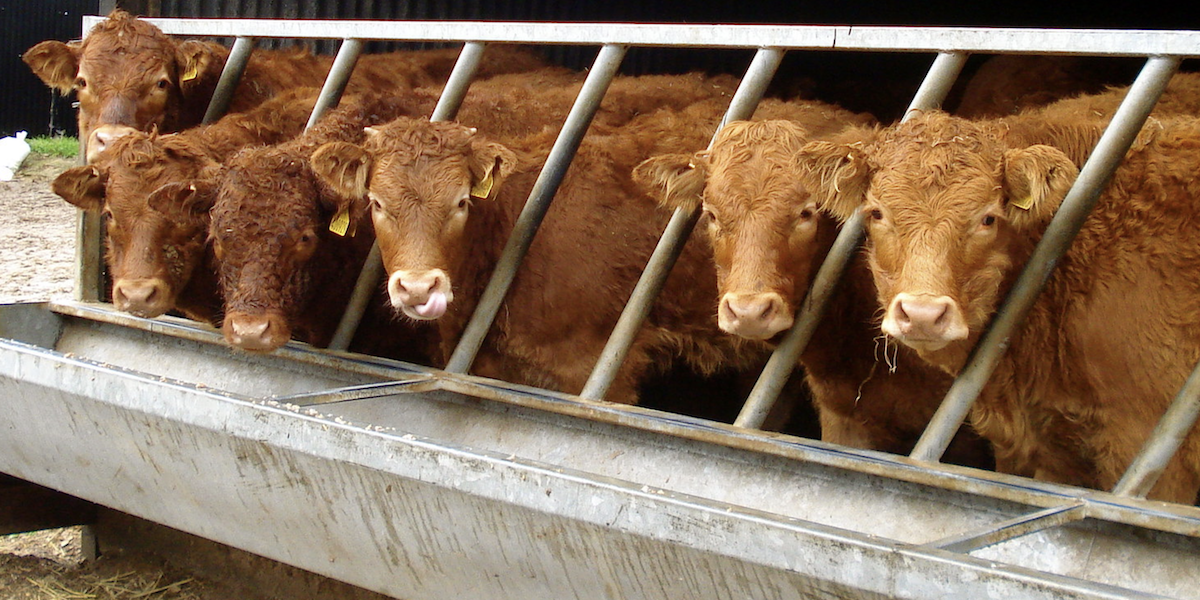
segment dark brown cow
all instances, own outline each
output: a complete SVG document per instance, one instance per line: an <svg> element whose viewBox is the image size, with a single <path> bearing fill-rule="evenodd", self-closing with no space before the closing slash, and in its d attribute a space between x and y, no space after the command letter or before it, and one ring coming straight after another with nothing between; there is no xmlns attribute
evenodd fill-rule
<svg viewBox="0 0 1200 600"><path fill-rule="evenodd" d="M93 28L82 42L70 43L48 40L31 47L22 58L45 84L65 94L76 91L79 103L79 138L86 141L89 160L119 136L132 130L170 132L178 131L200 123L230 51L216 43L178 39L165 35L159 28L118 9ZM242 112L289 88L301 86L321 87L333 58L313 55L304 50L260 51L253 53L228 110ZM347 89L350 93L417 87L443 83L452 69L458 54L457 48L362 56ZM480 77L531 70L545 66L544 60L529 52L515 47L488 47L476 75Z"/></svg>
<svg viewBox="0 0 1200 600"><path fill-rule="evenodd" d="M703 205L701 226L712 244L718 278L718 324L727 333L753 339L769 339L791 327L798 307L837 232L836 221L819 211L807 188L795 178L797 152L809 141L825 137L850 124L864 124L865 118L818 103L786 103L766 101L755 117L770 116L768 120L735 122L722 129L709 150L692 154L669 154L645 161L634 171L634 178L668 207ZM822 440L840 444L904 454L909 453L948 389L951 377L921 362L909 349L886 345L877 330L874 286L864 262L856 260L800 360L820 416ZM986 443L964 430L946 460L981 467L989 464Z"/></svg>
<svg viewBox="0 0 1200 600"><path fill-rule="evenodd" d="M1165 117L1151 120L1021 326L970 415L976 429L995 444L999 469L1044 479L1111 490L1200 356L1200 279L1184 275L1200 270L1200 239L1193 231L1200 218L1200 194L1195 175L1200 166L1200 121ZM858 131L856 144L815 142L803 149L802 176L828 210L843 218L864 210L868 223L867 252L884 314L882 331L949 373L958 373L1076 176L1078 148L1097 140L1105 119L1076 115L1050 118L1041 113L978 123L931 112L880 131ZM1192 503L1200 486L1200 438L1192 434L1150 495L1155 498Z"/></svg>
<svg viewBox="0 0 1200 600"><path fill-rule="evenodd" d="M372 217L389 276L388 292L397 311L415 320L436 321L446 354L459 338L545 159L553 131L502 141L458 123L433 123L420 119L400 119L372 131L363 145L333 144L322 147L313 157L314 168L348 198L369 197ZM472 370L478 374L570 392L580 391L665 224L666 216L639 197L628 174L639 161L654 153L703 146L709 135L694 119L665 109L583 141ZM705 243L690 241L607 397L625 403L637 401L636 385L645 373L679 355L701 372L762 357L763 345L720 334L714 325L715 278ZM707 121L716 124L728 100L703 102Z"/></svg>
<svg viewBox="0 0 1200 600"><path fill-rule="evenodd" d="M330 220L345 207L345 200L331 197L306 164L315 144L334 140L352 141L362 136L363 125L375 124L383 113L376 111L370 119L351 120L359 127L323 132L320 128L282 147L246 150L215 175L214 184L199 186L213 191L211 237L218 246L226 300L225 331L229 343L245 349L270 351L294 337L324 346L343 310L354 275L371 241L371 228L362 226L352 239L329 234ZM459 116L464 121L522 136L537 133L550 140L566 116L580 84L576 75L558 70L504 75L474 84ZM655 106L676 104L704 96L726 102L735 82L729 79L687 75L618 79L603 103L595 125L598 131L613 127ZM428 114L437 100L436 92L416 90L394 101L407 114ZM639 85L646 88L642 94L634 93Z"/></svg>
<svg viewBox="0 0 1200 600"><path fill-rule="evenodd" d="M1002 55L989 58L967 82L954 114L967 118L985 118L1009 116L1029 109L1047 105L1061 99L1086 94L1099 94L1110 86L1130 82L1144 61L1122 57L1053 56L1040 55Z"/></svg>
<svg viewBox="0 0 1200 600"><path fill-rule="evenodd" d="M186 213L169 220L151 206L155 195L170 195L181 203L189 200L193 191L177 183L191 181L241 147L252 144L277 143L300 134L306 124L318 93L314 87L282 94L250 112L228 116L213 124L176 134L134 133L117 140L95 165L71 168L54 180L53 190L67 201L85 210L103 211L107 218L107 264L113 280L113 303L120 310L151 318L176 308L192 319L210 322L221 313L210 256L206 257L207 221Z"/></svg>

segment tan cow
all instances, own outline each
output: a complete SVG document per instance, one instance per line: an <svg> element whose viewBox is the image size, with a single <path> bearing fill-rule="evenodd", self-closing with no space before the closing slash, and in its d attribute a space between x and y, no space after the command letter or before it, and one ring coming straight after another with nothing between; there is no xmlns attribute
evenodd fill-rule
<svg viewBox="0 0 1200 600"><path fill-rule="evenodd" d="M131 131L174 132L200 124L230 51L216 43L172 38L155 26L117 9L91 30L82 42L43 41L27 50L22 58L44 83L64 94L76 92L79 105L79 138L86 141L89 162L116 138ZM230 113L246 111L280 92L299 86L321 87L332 63L332 57L313 55L304 50L254 51L229 106ZM457 48L362 56L346 89L349 93L411 88L444 83L458 58ZM530 71L547 65L539 56L518 47L496 46L487 48L476 76Z"/></svg>
<svg viewBox="0 0 1200 600"><path fill-rule="evenodd" d="M819 211L806 186L795 179L797 152L809 141L826 137L851 124L865 124L865 118L819 103L785 103L766 100L754 117L769 119L735 122L722 129L708 151L658 156L639 165L633 177L667 207L703 205L701 227L713 247L720 299L717 309L718 324L725 332L752 339L769 339L791 327L798 306L838 232L836 221ZM865 263L856 260L800 360L820 418L822 440L840 444L904 454L909 453L949 387L950 377L925 365L909 349L886 345L877 328L874 288ZM981 467L989 464L987 445L965 430L946 460Z"/></svg>
<svg viewBox="0 0 1200 600"><path fill-rule="evenodd" d="M411 319L437 322L447 354L457 341L546 158L554 131L502 140L457 123L433 123L419 119L400 119L373 130L362 145L330 144L313 154L314 169L347 198L370 197L371 213L389 277L388 290L396 310ZM663 229L667 216L640 199L629 177L633 166L651 154L702 146L710 134L694 120L672 111L659 111L583 141L474 366L474 373L570 392L580 391ZM708 250L701 239L689 243L606 399L634 403L642 376L679 354L701 372L762 358L763 345L720 334L715 325L715 278ZM716 123L728 100L705 102L709 122Z"/></svg>
<svg viewBox="0 0 1200 600"><path fill-rule="evenodd" d="M970 416L977 430L995 444L999 469L1049 480L1111 490L1200 356L1200 279L1187 275L1200 269L1200 199L1195 174L1200 168L1200 122L1190 118L1152 118L1020 327ZM865 212L868 230L867 255L878 290L883 332L950 374L960 370L1076 176L1078 148L1096 141L1106 120L1084 115L1049 117L1041 113L993 121L973 122L933 112L881 130L857 130L843 143L813 142L801 152L801 176L825 208L844 220L857 210ZM1150 495L1155 498L1192 503L1200 486L1200 438L1192 434Z"/></svg>

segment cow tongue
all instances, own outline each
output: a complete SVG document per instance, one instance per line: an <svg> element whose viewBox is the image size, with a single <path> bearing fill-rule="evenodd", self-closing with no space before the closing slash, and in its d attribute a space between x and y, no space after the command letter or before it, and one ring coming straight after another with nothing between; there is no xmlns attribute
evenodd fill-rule
<svg viewBox="0 0 1200 600"><path fill-rule="evenodd" d="M434 319L438 318L444 314L447 307L446 295L442 292L433 292L430 296L426 303L419 305L414 308L415 312L422 317L430 319Z"/></svg>

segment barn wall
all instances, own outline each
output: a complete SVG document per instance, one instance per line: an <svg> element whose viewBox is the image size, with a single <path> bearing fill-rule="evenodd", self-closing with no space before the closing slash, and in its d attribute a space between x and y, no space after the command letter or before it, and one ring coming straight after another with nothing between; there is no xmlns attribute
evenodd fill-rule
<svg viewBox="0 0 1200 600"><path fill-rule="evenodd" d="M48 39L70 40L81 36L81 16L102 10L100 0L0 0L0 40L0 136L6 136L20 130L28 130L31 136L60 132L74 135L75 127L74 112L70 105L70 99L57 97L36 77L20 59L23 52L36 43Z"/></svg>

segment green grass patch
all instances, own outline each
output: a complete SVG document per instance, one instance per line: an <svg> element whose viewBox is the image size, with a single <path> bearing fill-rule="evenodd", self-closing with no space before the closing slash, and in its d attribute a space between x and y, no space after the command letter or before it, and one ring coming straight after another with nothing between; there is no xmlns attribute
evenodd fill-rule
<svg viewBox="0 0 1200 600"><path fill-rule="evenodd" d="M66 157L74 157L78 155L79 149L79 144L78 139L74 137L56 136L42 136L28 139L29 144L32 152L47 155Z"/></svg>

